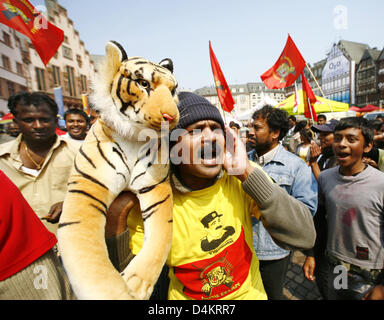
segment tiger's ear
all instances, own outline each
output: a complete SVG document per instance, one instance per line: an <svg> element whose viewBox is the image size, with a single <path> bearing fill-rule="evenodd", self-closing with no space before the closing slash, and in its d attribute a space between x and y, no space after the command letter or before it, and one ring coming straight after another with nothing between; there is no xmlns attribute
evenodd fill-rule
<svg viewBox="0 0 384 320"><path fill-rule="evenodd" d="M160 61L159 65L167 69L168 69L172 74L174 69L173 67L173 63L171 59L167 58Z"/></svg>
<svg viewBox="0 0 384 320"><path fill-rule="evenodd" d="M106 58L105 69L107 80L111 80L119 69L121 65L122 62L127 59L127 55L125 51L122 46L118 43L114 41L110 41L108 42L107 42L105 50L106 50Z"/></svg>

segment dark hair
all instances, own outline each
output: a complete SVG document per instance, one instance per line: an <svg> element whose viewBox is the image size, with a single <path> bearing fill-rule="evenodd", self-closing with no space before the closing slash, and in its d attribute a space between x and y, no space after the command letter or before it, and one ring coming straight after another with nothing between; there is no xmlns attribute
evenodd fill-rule
<svg viewBox="0 0 384 320"><path fill-rule="evenodd" d="M312 141L312 134L310 130L308 129L301 129L300 131L300 135L301 135L305 138L310 142Z"/></svg>
<svg viewBox="0 0 384 320"><path fill-rule="evenodd" d="M295 122L297 121L296 117L294 115L290 115L288 118L288 120L291 120Z"/></svg>
<svg viewBox="0 0 384 320"><path fill-rule="evenodd" d="M240 125L237 123L233 121L232 120L229 124L229 127L237 127L235 128L240 129Z"/></svg>
<svg viewBox="0 0 384 320"><path fill-rule="evenodd" d="M362 117L348 117L346 118L342 118L338 124L335 128L334 132L352 128L360 129L363 136L365 140L364 146L366 146L370 143L373 142L374 134L374 130L369 125L369 124L368 120Z"/></svg>
<svg viewBox="0 0 384 320"><path fill-rule="evenodd" d="M373 120L368 120L368 123L369 127L370 127L375 130L380 130L381 127L384 123L380 120L375 119Z"/></svg>
<svg viewBox="0 0 384 320"><path fill-rule="evenodd" d="M280 130L279 140L283 139L287 133L289 129L288 115L286 111L279 109L275 108L270 105L265 105L264 107L257 111L253 114L252 119L254 120L260 117L266 120L269 127L273 131Z"/></svg>
<svg viewBox="0 0 384 320"><path fill-rule="evenodd" d="M83 110L79 109L71 109L67 110L64 114L64 120L66 120L67 116L71 114L75 114L80 115L86 120L87 124L88 124L90 120L89 117Z"/></svg>
<svg viewBox="0 0 384 320"><path fill-rule="evenodd" d="M308 123L307 120L302 120L298 122L297 123L295 127L294 132L295 133L296 133L300 131L306 127Z"/></svg>
<svg viewBox="0 0 384 320"><path fill-rule="evenodd" d="M326 120L327 120L326 116L323 114L319 114L321 115L317 115L317 119L322 118Z"/></svg>
<svg viewBox="0 0 384 320"><path fill-rule="evenodd" d="M17 105L29 106L30 105L37 107L44 105L50 108L55 118L56 118L58 111L58 107L55 101L47 95L43 93L39 92L35 92L31 93L27 92L20 92L15 95L11 96L8 100L8 107L11 113L17 118L17 113L16 109Z"/></svg>

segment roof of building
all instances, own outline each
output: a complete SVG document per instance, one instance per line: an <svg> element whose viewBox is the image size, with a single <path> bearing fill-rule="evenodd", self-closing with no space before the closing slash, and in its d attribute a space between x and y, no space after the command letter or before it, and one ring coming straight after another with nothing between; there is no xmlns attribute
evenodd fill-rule
<svg viewBox="0 0 384 320"><path fill-rule="evenodd" d="M366 49L370 49L369 45L362 43L355 42L344 40L340 40L338 44L339 48L346 53L348 57L352 60L356 62L356 64L360 63L360 61Z"/></svg>
<svg viewBox="0 0 384 320"><path fill-rule="evenodd" d="M374 61L375 63L379 57L381 51L380 51L375 48L371 49L367 49L365 50L363 55L360 61L360 62L366 60L370 59ZM373 67L376 65L374 64L371 66ZM359 68L360 70L360 67Z"/></svg>

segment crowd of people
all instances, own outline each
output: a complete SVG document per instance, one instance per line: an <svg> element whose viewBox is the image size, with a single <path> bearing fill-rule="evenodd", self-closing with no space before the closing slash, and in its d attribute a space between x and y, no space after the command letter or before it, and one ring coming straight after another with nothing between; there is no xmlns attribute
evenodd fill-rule
<svg viewBox="0 0 384 320"><path fill-rule="evenodd" d="M179 92L180 123L176 128L185 130L176 143L181 151L188 150L197 162L183 161L173 165L171 151L171 183L173 191L173 237L170 254L150 299L211 299L282 300L284 282L293 251L300 250L307 256L302 271L308 280L315 281L323 298L327 300L362 299L384 299L384 125L384 119L369 121L359 116L327 121L326 115L318 115L317 124L307 120L297 121L296 117L267 105L254 113L247 126L232 122L226 125L218 109L207 100L191 92ZM0 144L0 182L2 186L0 228L0 299L76 299L61 263L55 236L73 160L97 115L90 116L81 109L69 109L64 115L66 134L58 135L57 104L43 93L19 93L9 99L8 106L14 118ZM113 264L120 272L140 250L144 236L139 204L134 194L125 191L111 205L106 216L106 242ZM37 276L36 266L44 266L47 278Z"/></svg>

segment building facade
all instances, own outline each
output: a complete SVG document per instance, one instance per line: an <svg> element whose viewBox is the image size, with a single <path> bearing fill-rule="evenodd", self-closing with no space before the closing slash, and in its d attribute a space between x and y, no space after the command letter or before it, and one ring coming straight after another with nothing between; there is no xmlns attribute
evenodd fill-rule
<svg viewBox="0 0 384 320"><path fill-rule="evenodd" d="M383 49L380 54L377 61L377 74L378 92L378 105L381 109L384 105L384 49Z"/></svg>
<svg viewBox="0 0 384 320"><path fill-rule="evenodd" d="M75 29L73 21L68 17L67 10L59 4L57 0L45 0L45 4L47 9L47 17L50 22L64 31L64 41L46 67L44 65L35 50L32 50L31 57L31 62L29 69L32 81L31 86L31 91L43 91L54 97L54 88L61 88L65 107L67 108L74 107L82 108L82 96L90 94L90 83L94 78L95 71L93 63L90 58L90 53L86 50L84 42L80 38L79 32Z"/></svg>
<svg viewBox="0 0 384 320"><path fill-rule="evenodd" d="M73 21L68 17L67 10L59 4L57 0L45 0L45 5L47 10L45 14L48 20L53 24L64 31L64 41L47 65L45 66L33 46L31 40L18 32L0 23L1 40L0 44L2 59L2 64L0 68L0 110L8 111L6 106L8 97L20 91L37 91L44 92L55 99L55 91L62 94L64 105L62 112L71 107L83 108L83 95L88 96L90 93L90 82L93 81L95 74L95 69L89 53L86 49L84 43L80 38L79 32L75 29Z"/></svg>
<svg viewBox="0 0 384 320"><path fill-rule="evenodd" d="M360 62L357 68L356 75L356 106L363 107L369 104L378 105L379 100L378 81L378 68L377 64L380 53L376 48L371 49L366 49Z"/></svg>
<svg viewBox="0 0 384 320"><path fill-rule="evenodd" d="M352 105L356 103L356 70L366 49L370 49L368 45L349 41L342 40L333 45L328 55L327 60L322 73L322 88L326 98L337 101L352 104Z"/></svg>
<svg viewBox="0 0 384 320"><path fill-rule="evenodd" d="M26 66L24 62L22 53L24 44L21 39L17 36L17 32L11 28L0 23L0 53L1 57L0 72L0 111L3 113L9 113L7 105L8 98L17 92L22 91L26 91L28 86L26 74L27 72Z"/></svg>
<svg viewBox="0 0 384 320"><path fill-rule="evenodd" d="M272 90L267 88L263 82L253 82L239 85L229 85L230 90L235 102L235 105L232 114L235 118L239 115L259 107L263 104L268 103L273 105L277 104L285 99L285 94L283 89ZM209 87L205 87L195 90L194 93L204 97L210 101L214 105L221 110L221 106L217 94L216 89L213 85Z"/></svg>

